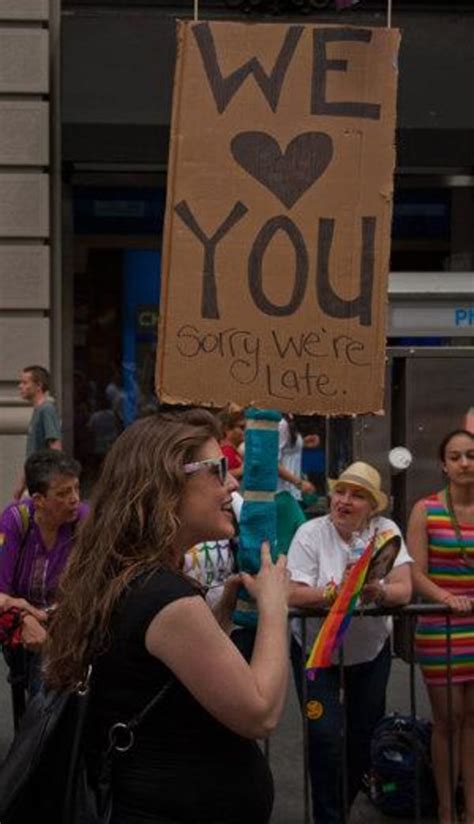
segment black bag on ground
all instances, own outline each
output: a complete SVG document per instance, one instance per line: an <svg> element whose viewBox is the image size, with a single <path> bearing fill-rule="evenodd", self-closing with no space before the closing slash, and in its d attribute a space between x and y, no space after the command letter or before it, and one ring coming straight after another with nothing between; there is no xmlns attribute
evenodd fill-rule
<svg viewBox="0 0 474 824"><path fill-rule="evenodd" d="M418 783L418 796L421 814L427 816L434 815L438 806L430 753L432 724L427 720L393 713L381 719L374 732L371 745L371 767L368 783L369 795L374 805L385 815L415 820L416 800L416 779Z"/></svg>

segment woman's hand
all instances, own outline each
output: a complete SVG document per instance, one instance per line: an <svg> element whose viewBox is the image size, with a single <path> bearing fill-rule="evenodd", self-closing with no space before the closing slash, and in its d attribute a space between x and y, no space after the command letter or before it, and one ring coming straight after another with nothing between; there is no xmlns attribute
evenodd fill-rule
<svg viewBox="0 0 474 824"><path fill-rule="evenodd" d="M300 487L299 487L302 493L308 495L312 494L315 492L315 488L313 484L309 481L305 479L302 479L300 483Z"/></svg>
<svg viewBox="0 0 474 824"><path fill-rule="evenodd" d="M362 588L361 595L361 602L365 604L370 603L374 603L381 606L384 602L386 596L384 584L380 581L374 581L367 584Z"/></svg>
<svg viewBox="0 0 474 824"><path fill-rule="evenodd" d="M214 615L217 621L226 632L230 630L232 626L232 614L235 608L236 604L238 590L242 583L240 574L232 574L225 580L223 590L221 597L212 609Z"/></svg>
<svg viewBox="0 0 474 824"><path fill-rule="evenodd" d="M32 615L40 622L45 622L47 619L47 613L33 606L24 598L16 598L5 593L0 593L0 612L3 612L9 609L15 608Z"/></svg>
<svg viewBox="0 0 474 824"><path fill-rule="evenodd" d="M449 607L450 611L459 614L469 614L472 610L473 603L469 597L465 596L458 596L446 591L444 596L442 599L442 603Z"/></svg>
<svg viewBox="0 0 474 824"><path fill-rule="evenodd" d="M252 576L247 573L241 573L241 580L250 595L257 603L259 610L280 609L287 611L289 588L289 575L286 568L286 556L280 554L275 564L273 563L268 542L264 541L261 548L261 565L257 576Z"/></svg>
<svg viewBox="0 0 474 824"><path fill-rule="evenodd" d="M219 603L226 607L227 609L232 610L235 608L238 590L242 582L240 573L230 575L225 581L223 588L223 592Z"/></svg>
<svg viewBox="0 0 474 824"><path fill-rule="evenodd" d="M22 610L26 610L28 607L32 608L25 599L21 598L15 598L5 593L0 593L0 612L4 612L10 609L15 608Z"/></svg>
<svg viewBox="0 0 474 824"><path fill-rule="evenodd" d="M10 596L4 593L0 593L0 612L4 612L16 605L17 604L13 602L19 599L14 599Z"/></svg>
<svg viewBox="0 0 474 824"><path fill-rule="evenodd" d="M23 618L21 634L21 641L24 647L29 650L35 652L40 651L47 635L46 631L39 621L31 615L27 614Z"/></svg>

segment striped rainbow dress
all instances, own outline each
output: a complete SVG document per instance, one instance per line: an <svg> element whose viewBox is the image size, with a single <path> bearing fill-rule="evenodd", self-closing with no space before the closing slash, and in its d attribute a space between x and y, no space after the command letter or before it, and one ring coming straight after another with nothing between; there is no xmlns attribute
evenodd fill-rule
<svg viewBox="0 0 474 824"><path fill-rule="evenodd" d="M456 532L447 509L435 494L424 500L427 518L428 550L428 576L436 584L456 595L467 595L474 599L474 567L467 566L463 561ZM446 685L446 616L419 617L415 638L415 645L417 657L428 685ZM474 680L474 614L466 616L451 616L451 667L453 683L460 683ZM459 524L464 547L474 561L474 525Z"/></svg>

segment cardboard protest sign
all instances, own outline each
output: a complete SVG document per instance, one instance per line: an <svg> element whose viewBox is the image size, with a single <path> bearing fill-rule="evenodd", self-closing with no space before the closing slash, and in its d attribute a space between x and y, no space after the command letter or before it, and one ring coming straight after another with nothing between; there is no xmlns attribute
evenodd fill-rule
<svg viewBox="0 0 474 824"><path fill-rule="evenodd" d="M161 401L222 405L229 402L304 413L339 414L379 411L383 403L386 306L390 240L399 34L395 30L332 26L200 22L179 24L163 259L160 332L156 384Z"/></svg>

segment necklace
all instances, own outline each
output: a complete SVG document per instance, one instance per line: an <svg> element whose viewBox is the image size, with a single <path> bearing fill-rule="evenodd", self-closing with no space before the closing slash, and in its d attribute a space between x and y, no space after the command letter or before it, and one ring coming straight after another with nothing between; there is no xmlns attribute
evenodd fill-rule
<svg viewBox="0 0 474 824"><path fill-rule="evenodd" d="M474 567L474 558L467 548L467 541L463 538L461 529L454 509L450 487L448 485L445 491L446 501L448 513L456 536L463 563L467 566Z"/></svg>

